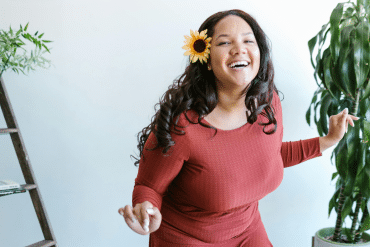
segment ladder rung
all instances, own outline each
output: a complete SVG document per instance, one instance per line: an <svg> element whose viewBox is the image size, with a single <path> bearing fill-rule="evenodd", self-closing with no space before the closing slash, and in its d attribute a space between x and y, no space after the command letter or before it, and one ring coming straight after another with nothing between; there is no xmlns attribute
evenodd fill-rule
<svg viewBox="0 0 370 247"><path fill-rule="evenodd" d="M33 184L24 184L20 186L27 190L30 190L38 188L37 187L37 185Z"/></svg>
<svg viewBox="0 0 370 247"><path fill-rule="evenodd" d="M51 240L44 240L39 242L26 246L27 247L48 247L56 245L56 242Z"/></svg>
<svg viewBox="0 0 370 247"><path fill-rule="evenodd" d="M18 132L18 129L14 128L7 128L3 129L5 128L0 128L0 134L5 134L14 133Z"/></svg>

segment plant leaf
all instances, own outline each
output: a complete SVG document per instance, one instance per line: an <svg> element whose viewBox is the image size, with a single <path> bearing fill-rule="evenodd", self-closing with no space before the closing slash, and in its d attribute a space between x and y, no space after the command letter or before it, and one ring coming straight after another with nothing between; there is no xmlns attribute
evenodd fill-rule
<svg viewBox="0 0 370 247"><path fill-rule="evenodd" d="M346 180L347 172L348 161L348 157L347 152L348 154L348 149L347 145L346 136L344 136L339 142L336 148L335 149L336 153L335 158L335 162L337 171L342 179L345 180Z"/></svg>
<svg viewBox="0 0 370 247"><path fill-rule="evenodd" d="M332 179L330 180L334 180L335 178L335 176L336 178L339 173L338 172L334 172L332 175Z"/></svg>
<svg viewBox="0 0 370 247"><path fill-rule="evenodd" d="M331 85L333 82L330 71L331 64L332 60L330 54L330 49L328 48L324 51L323 56L323 66L324 64L323 71L324 75L323 80L322 80L325 87L329 92L333 98L336 98L332 91L331 90Z"/></svg>
<svg viewBox="0 0 370 247"><path fill-rule="evenodd" d="M353 201L352 201L350 196L347 196L345 199L343 207L342 216L342 222L344 222L346 217L351 213L352 209Z"/></svg>
<svg viewBox="0 0 370 247"><path fill-rule="evenodd" d="M362 87L368 75L370 67L370 41L369 39L370 25L367 21L363 21L355 28L354 35L354 40L353 44L354 48L354 65L356 77L357 84L357 88Z"/></svg>
<svg viewBox="0 0 370 247"><path fill-rule="evenodd" d="M45 44L42 44L42 45L47 51L48 52L50 53L49 49L47 48Z"/></svg>
<svg viewBox="0 0 370 247"><path fill-rule="evenodd" d="M363 100L369 97L370 95L370 82L368 81L367 80L367 85L366 85L364 93L362 95L361 100Z"/></svg>
<svg viewBox="0 0 370 247"><path fill-rule="evenodd" d="M364 221L364 223L362 224L359 232L362 233L365 231L369 230L370 228L370 214L368 214ZM368 208L370 208L369 203L368 201Z"/></svg>
<svg viewBox="0 0 370 247"><path fill-rule="evenodd" d="M310 57L311 63L314 69L316 67L313 61L312 56L313 51L315 46L317 42L317 35L315 36L311 39L308 41L308 45L310 53Z"/></svg>
<svg viewBox="0 0 370 247"><path fill-rule="evenodd" d="M357 84L356 83L356 77L354 67L354 53L352 49L349 49L346 54L339 58L340 73L339 75L342 80L342 83L346 88L348 92L352 97L353 98L355 98Z"/></svg>
<svg viewBox="0 0 370 247"><path fill-rule="evenodd" d="M339 3L336 7L332 12L330 18L331 41L330 44L331 49L331 53L333 60L334 64L336 64L339 57L340 45L340 30L339 26L343 13L343 7L344 3Z"/></svg>
<svg viewBox="0 0 370 247"><path fill-rule="evenodd" d="M368 175L366 174L365 170L362 170L359 174L359 175L356 181L357 185L360 189L362 196L366 198L369 198L370 194L370 179Z"/></svg>
<svg viewBox="0 0 370 247"><path fill-rule="evenodd" d="M328 133L328 129L327 112L330 105L332 101L332 99L329 93L326 93L324 97L321 99L320 116L319 122L320 122L322 129L326 136Z"/></svg>
<svg viewBox="0 0 370 247"><path fill-rule="evenodd" d="M364 134L363 139L364 137L364 142L368 144L370 147L370 122L366 121L366 120L363 121L364 127L364 132L363 132Z"/></svg>

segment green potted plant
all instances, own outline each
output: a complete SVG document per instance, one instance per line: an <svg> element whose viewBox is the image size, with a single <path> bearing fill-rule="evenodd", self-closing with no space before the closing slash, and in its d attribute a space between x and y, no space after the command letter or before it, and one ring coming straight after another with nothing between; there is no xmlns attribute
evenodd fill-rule
<svg viewBox="0 0 370 247"><path fill-rule="evenodd" d="M318 88L315 92L306 115L306 121L310 125L312 115L319 134L321 136L328 134L328 117L337 114L345 108L349 108L349 113L360 118L353 127L349 127L348 131L334 149L331 158L331 162L336 164L336 171L332 176L332 180L337 178L335 192L329 203L329 218L333 207L337 213L337 219L335 227L324 228L317 231L313 240L315 246L325 247L330 246L370 246L370 235L364 232L370 229L370 149L370 84L369 80L370 62L370 0L357 0L357 4L352 2L339 3L332 12L328 23L323 25L319 33L308 42L312 65L315 70L314 75ZM352 224L350 228L342 227L346 217L350 217ZM329 45L324 48L325 43Z"/></svg>
<svg viewBox="0 0 370 247"><path fill-rule="evenodd" d="M40 34L37 31L34 35L27 32L28 26L28 22L24 29L21 25L19 30L15 31L9 26L9 31L7 31L0 29L0 79L6 70L10 69L17 73L21 72L24 74L28 73L31 70L35 70L36 67L41 67L45 68L50 65L50 61L45 58L44 55L46 52L50 53L50 51L46 44L52 41L42 39L44 33ZM28 53L26 49L27 43L35 44L35 48Z"/></svg>

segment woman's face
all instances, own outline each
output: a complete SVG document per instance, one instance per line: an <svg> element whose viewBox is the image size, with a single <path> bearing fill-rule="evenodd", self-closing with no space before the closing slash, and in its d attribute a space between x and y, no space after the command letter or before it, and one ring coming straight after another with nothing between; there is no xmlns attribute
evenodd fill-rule
<svg viewBox="0 0 370 247"><path fill-rule="evenodd" d="M244 89L256 76L259 70L260 62L260 51L256 39L252 30L248 23L239 16L229 15L219 21L215 26L214 34L212 36L210 52L210 66L213 71L216 78L216 82L219 87L226 88L237 88Z"/></svg>

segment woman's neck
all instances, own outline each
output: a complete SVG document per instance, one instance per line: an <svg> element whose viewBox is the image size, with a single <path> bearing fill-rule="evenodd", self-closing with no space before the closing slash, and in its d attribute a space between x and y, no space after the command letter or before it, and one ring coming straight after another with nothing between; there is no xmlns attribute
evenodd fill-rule
<svg viewBox="0 0 370 247"><path fill-rule="evenodd" d="M228 114L236 113L241 111L245 112L246 111L245 100L245 93L243 96L241 92L229 91L219 91L218 94L218 103L216 107L221 111L225 113L230 113Z"/></svg>

